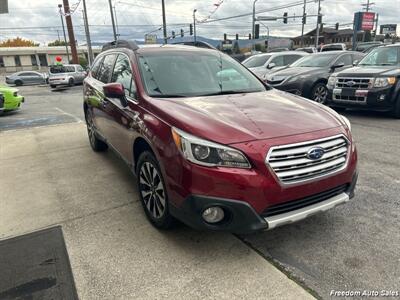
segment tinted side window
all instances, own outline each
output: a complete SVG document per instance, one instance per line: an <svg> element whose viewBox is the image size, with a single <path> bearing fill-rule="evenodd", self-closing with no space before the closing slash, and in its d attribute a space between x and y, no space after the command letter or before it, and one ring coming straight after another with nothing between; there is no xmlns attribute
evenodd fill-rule
<svg viewBox="0 0 400 300"><path fill-rule="evenodd" d="M352 58L350 54L347 54L342 56L337 59L337 64L339 64L343 63L345 66L352 65Z"/></svg>
<svg viewBox="0 0 400 300"><path fill-rule="evenodd" d="M111 54L106 56L105 57L98 73L96 76L98 80L104 83L108 83L110 79L113 69L113 67L116 56L115 54Z"/></svg>
<svg viewBox="0 0 400 300"><path fill-rule="evenodd" d="M134 82L131 68L129 59L124 55L119 55L115 64L115 65L112 77L112 82L114 82L121 83L124 87L126 96L134 98L136 97L136 87Z"/></svg>
<svg viewBox="0 0 400 300"><path fill-rule="evenodd" d="M273 58L270 63L274 63L277 66L282 66L286 65L284 63L284 56L278 56L274 58Z"/></svg>
<svg viewBox="0 0 400 300"><path fill-rule="evenodd" d="M91 69L91 73L92 77L96 78L97 79L98 79L97 74L101 66L103 61L103 57L102 57L96 61L95 62L92 67Z"/></svg>
<svg viewBox="0 0 400 300"><path fill-rule="evenodd" d="M297 55L285 55L284 58L284 64L287 65L291 64L303 56Z"/></svg>

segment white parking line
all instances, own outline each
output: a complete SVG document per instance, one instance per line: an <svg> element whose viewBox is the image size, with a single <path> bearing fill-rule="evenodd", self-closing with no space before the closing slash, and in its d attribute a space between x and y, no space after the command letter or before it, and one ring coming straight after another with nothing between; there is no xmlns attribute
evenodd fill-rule
<svg viewBox="0 0 400 300"><path fill-rule="evenodd" d="M79 118L78 117L63 110L57 107L55 107L55 109L63 114L71 117L74 118L75 121L79 123L80 123L84 122Z"/></svg>

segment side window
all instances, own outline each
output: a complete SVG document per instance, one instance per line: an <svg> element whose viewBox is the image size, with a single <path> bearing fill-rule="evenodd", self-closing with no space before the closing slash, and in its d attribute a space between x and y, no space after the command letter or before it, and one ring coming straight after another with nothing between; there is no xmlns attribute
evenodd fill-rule
<svg viewBox="0 0 400 300"><path fill-rule="evenodd" d="M134 82L131 68L129 59L124 55L120 54L117 59L115 65L113 72L112 78L112 82L114 82L121 83L124 87L126 96L133 98L136 98L136 87Z"/></svg>
<svg viewBox="0 0 400 300"><path fill-rule="evenodd" d="M289 65L291 64L302 57L303 56L297 55L285 55L284 57L283 55L284 61L284 65Z"/></svg>
<svg viewBox="0 0 400 300"><path fill-rule="evenodd" d="M113 66L116 56L115 54L111 54L106 56L105 57L101 66L101 67L96 76L96 78L100 81L104 83L108 83L111 76L111 74L113 70Z"/></svg>
<svg viewBox="0 0 400 300"><path fill-rule="evenodd" d="M343 63L345 67L346 66L352 65L352 58L350 54L345 54L347 55L344 55L338 58L336 63L339 64Z"/></svg>
<svg viewBox="0 0 400 300"><path fill-rule="evenodd" d="M285 56L281 55L279 56L278 56L272 59L270 63L274 63L277 66L282 66L286 65L284 63L284 57Z"/></svg>
<svg viewBox="0 0 400 300"><path fill-rule="evenodd" d="M91 69L91 73L92 77L98 79L97 74L102 64L103 59L101 56L101 58L97 60L94 64Z"/></svg>

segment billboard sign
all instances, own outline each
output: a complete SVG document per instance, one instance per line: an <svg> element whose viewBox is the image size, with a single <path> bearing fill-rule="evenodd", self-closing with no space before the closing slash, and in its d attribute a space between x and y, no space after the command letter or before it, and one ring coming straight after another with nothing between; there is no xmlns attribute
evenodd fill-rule
<svg viewBox="0 0 400 300"><path fill-rule="evenodd" d="M5 14L9 12L8 9L8 0L0 0L0 14Z"/></svg>
<svg viewBox="0 0 400 300"><path fill-rule="evenodd" d="M157 44L157 35L151 34L146 34L145 37L145 44Z"/></svg>
<svg viewBox="0 0 400 300"><path fill-rule="evenodd" d="M380 28L380 34L385 34L383 35L390 34L395 34L397 29L397 24L384 24L386 25L381 25Z"/></svg>
<svg viewBox="0 0 400 300"><path fill-rule="evenodd" d="M361 30L369 31L374 29L375 13L371 12L364 12L362 13Z"/></svg>

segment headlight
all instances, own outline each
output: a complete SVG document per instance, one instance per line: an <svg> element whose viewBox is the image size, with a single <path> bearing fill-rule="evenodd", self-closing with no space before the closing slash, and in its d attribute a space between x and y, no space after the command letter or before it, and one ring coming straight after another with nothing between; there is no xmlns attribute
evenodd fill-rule
<svg viewBox="0 0 400 300"><path fill-rule="evenodd" d="M327 85L331 87L334 87L336 84L337 79L336 75L331 75L328 80L328 84Z"/></svg>
<svg viewBox="0 0 400 300"><path fill-rule="evenodd" d="M13 94L13 97L17 97L18 96L18 92L16 90Z"/></svg>
<svg viewBox="0 0 400 300"><path fill-rule="evenodd" d="M238 150L222 145L196 137L173 127L172 130L172 135L176 145L186 159L197 164L210 167L219 166L241 168L251 168L250 164L245 156Z"/></svg>
<svg viewBox="0 0 400 300"><path fill-rule="evenodd" d="M374 87L380 88L381 87L385 87L389 85L393 85L395 83L396 79L395 77L379 77L375 79L374 83Z"/></svg>
<svg viewBox="0 0 400 300"><path fill-rule="evenodd" d="M347 126L350 131L351 131L351 124L348 118L342 115L339 116L343 119L343 120Z"/></svg>

